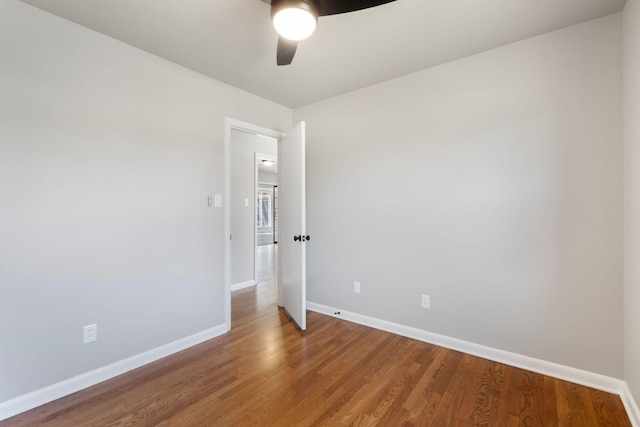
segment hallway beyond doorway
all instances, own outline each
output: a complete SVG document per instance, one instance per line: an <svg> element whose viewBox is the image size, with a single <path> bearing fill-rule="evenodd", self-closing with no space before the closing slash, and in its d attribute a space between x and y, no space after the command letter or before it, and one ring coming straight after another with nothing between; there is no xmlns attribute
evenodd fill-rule
<svg viewBox="0 0 640 427"><path fill-rule="evenodd" d="M265 233L257 233L257 246L273 245L274 243L274 236L273 232L267 232Z"/></svg>
<svg viewBox="0 0 640 427"><path fill-rule="evenodd" d="M277 271L276 265L277 261L277 244L266 245L258 246L256 252L256 277L258 285L276 279L277 277L276 271Z"/></svg>

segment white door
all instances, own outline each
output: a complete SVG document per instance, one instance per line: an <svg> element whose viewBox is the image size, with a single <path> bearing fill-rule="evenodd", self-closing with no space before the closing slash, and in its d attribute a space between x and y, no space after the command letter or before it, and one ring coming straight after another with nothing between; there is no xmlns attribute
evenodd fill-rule
<svg viewBox="0 0 640 427"><path fill-rule="evenodd" d="M308 238L306 234L305 215L305 123L301 122L289 133L278 142L278 188L279 230L278 253L279 291L281 293L280 303L292 319L297 323L301 330L306 330L306 246Z"/></svg>

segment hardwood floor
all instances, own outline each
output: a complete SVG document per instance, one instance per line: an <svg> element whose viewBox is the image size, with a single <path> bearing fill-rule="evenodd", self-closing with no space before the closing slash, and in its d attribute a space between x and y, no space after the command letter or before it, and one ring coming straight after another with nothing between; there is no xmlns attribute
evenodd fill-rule
<svg viewBox="0 0 640 427"><path fill-rule="evenodd" d="M308 332L301 333L281 310L276 308L275 282L233 293L233 327L230 333L126 374L2 422L0 426L104 426L127 425L160 426L246 426L317 426L324 425L439 426L631 426L620 399L614 395L362 326L312 312L308 313Z"/></svg>

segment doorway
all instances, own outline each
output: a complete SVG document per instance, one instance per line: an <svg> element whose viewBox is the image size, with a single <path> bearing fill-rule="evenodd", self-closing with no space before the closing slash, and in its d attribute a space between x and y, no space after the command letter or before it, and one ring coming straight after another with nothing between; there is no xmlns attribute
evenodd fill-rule
<svg viewBox="0 0 640 427"><path fill-rule="evenodd" d="M277 156L260 153L256 153L256 186L255 190L256 206L256 235L255 239L256 245L256 281L257 285L277 279L277 248L278 226L278 167Z"/></svg>
<svg viewBox="0 0 640 427"><path fill-rule="evenodd" d="M277 159L277 141L284 135L280 132L227 118L225 122L225 236L227 236L225 247L225 321L229 330L231 326L231 291L245 287L256 285L260 279L257 274L263 258L265 263L276 262L277 250L274 243L271 253L266 256L257 253L258 217L259 213L258 208L257 191L259 179L258 160ZM274 215L278 213L271 210L270 220L274 222ZM276 195L271 196L272 207Z"/></svg>

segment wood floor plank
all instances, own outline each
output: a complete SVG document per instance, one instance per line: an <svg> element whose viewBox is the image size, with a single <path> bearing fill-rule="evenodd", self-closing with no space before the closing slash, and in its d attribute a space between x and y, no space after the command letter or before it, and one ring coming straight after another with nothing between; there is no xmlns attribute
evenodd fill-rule
<svg viewBox="0 0 640 427"><path fill-rule="evenodd" d="M410 394L403 404L403 407L409 411L410 415L409 421L420 415L430 400L432 395L436 395L441 396L441 394L435 392L432 386L436 379L437 373L441 370L448 351L440 347L432 347L435 349L429 359L422 361L424 368L424 373L414 386Z"/></svg>
<svg viewBox="0 0 640 427"><path fill-rule="evenodd" d="M302 333L277 305L275 282L233 292L232 330L226 334L126 374L1 422L0 427L47 426L246 426L323 426L346 425L369 426L617 426L627 427L631 425L618 396L436 346L315 313L308 313L307 331Z"/></svg>
<svg viewBox="0 0 640 427"><path fill-rule="evenodd" d="M540 402L536 401L533 391L538 383L536 383L537 376L533 373L522 369L512 369L511 383L509 389L509 393L511 397L508 402L509 413L519 418L525 425L530 424L537 424L536 415L537 408Z"/></svg>
<svg viewBox="0 0 640 427"><path fill-rule="evenodd" d="M620 418L620 415L624 414L623 407L620 407L621 402L610 394L599 390L590 388L586 389L590 396L588 399L591 401L595 412L598 425L605 426L620 426L625 427L630 426L629 420L626 418Z"/></svg>

